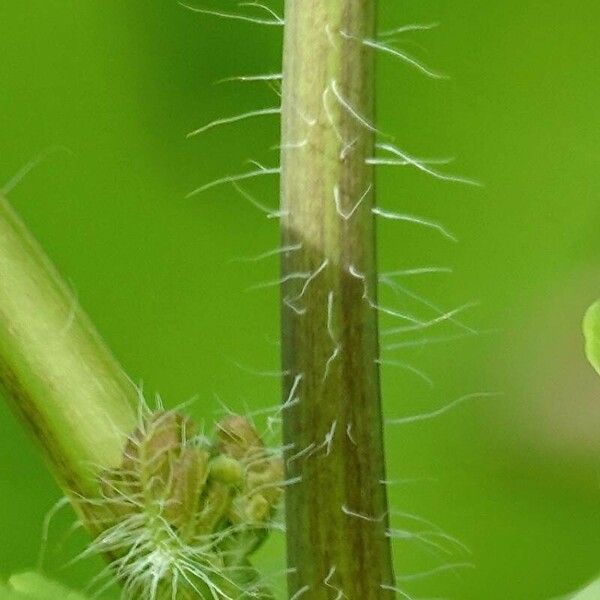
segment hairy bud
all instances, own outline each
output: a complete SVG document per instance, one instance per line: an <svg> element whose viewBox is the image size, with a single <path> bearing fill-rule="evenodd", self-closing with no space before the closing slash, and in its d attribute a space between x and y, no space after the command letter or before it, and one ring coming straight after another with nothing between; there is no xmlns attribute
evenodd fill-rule
<svg viewBox="0 0 600 600"><path fill-rule="evenodd" d="M269 594L257 586L255 573L248 564L248 557L265 539L281 499L283 470L281 458L268 451L251 423L243 417L232 415L219 422L214 444L199 435L194 422L177 413L160 411L145 416L127 442L120 467L103 473L102 489L115 523L94 542L97 549L117 557L114 564L117 575L131 594L153 600L199 598L241 598L248 593L248 582L254 582L254 597L270 598Z"/></svg>

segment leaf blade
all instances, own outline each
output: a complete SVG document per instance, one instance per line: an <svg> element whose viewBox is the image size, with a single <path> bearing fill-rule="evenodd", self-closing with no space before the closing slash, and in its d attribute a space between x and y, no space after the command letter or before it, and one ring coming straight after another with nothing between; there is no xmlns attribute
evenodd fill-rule
<svg viewBox="0 0 600 600"><path fill-rule="evenodd" d="M587 358L598 373L600 374L600 300L597 300L586 312L583 323L583 329L585 340L585 349Z"/></svg>
<svg viewBox="0 0 600 600"><path fill-rule="evenodd" d="M600 596L600 580L596 580L596 581L575 595L571 600L597 600Z"/></svg>
<svg viewBox="0 0 600 600"><path fill-rule="evenodd" d="M77 592L70 590L61 584L53 581L38 573L32 572L25 572L11 576L9 580L9 586L6 588L0 588L0 600L15 600L19 599L28 600L55 600L58 598L65 600L87 600L85 596ZM2 595L6 590L6 596Z"/></svg>

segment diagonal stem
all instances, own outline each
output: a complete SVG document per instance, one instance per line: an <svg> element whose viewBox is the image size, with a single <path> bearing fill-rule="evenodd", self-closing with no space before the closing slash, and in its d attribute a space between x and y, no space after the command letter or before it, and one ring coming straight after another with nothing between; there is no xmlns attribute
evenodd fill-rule
<svg viewBox="0 0 600 600"><path fill-rule="evenodd" d="M35 436L60 483L80 511L87 514L86 522L89 526L94 521L89 503L79 502L79 498L96 498L99 494L98 472L119 464L125 441L136 425L137 391L113 357L55 268L6 200L0 196L0 384L13 409L26 423Z"/></svg>

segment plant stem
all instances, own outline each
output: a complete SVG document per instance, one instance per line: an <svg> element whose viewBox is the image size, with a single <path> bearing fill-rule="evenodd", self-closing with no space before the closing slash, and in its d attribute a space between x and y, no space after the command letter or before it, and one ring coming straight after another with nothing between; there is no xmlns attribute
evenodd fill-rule
<svg viewBox="0 0 600 600"><path fill-rule="evenodd" d="M194 508L188 519L197 527L199 515L215 509L207 501L200 511L200 493L197 482L204 484L202 462L189 461L190 457L209 453L198 448L182 448L180 424L175 413L157 413L156 419L166 424L154 437L140 439L138 435L151 435L151 429L140 428L142 415L138 393L109 351L54 267L5 199L0 196L0 382L12 407L22 417L40 444L55 474L90 532L103 542L98 546L111 563L120 559L117 576L130 587L132 598L189 600L215 596L215 589L224 598L272 598L248 560L249 544L256 545L257 530L248 530L246 537L229 541L223 575L213 568L200 578L202 564L194 565L184 555L176 569L166 569L161 553L178 558L185 537L164 515L165 507L185 512L178 491ZM230 511L231 493L225 485L216 481L216 497ZM136 565L135 560L144 541L156 544L156 560L151 545ZM148 448L142 442L157 445L148 465L144 460ZM127 559L131 561L131 575L123 571ZM143 585L145 576L153 578L151 587ZM142 583L139 590L132 583L137 575ZM179 582L177 568L188 574ZM140 539L131 540L133 526ZM151 478L144 480L145 469L150 469ZM223 526L222 516L214 526ZM138 496L136 483L146 504ZM269 468L277 468L270 462L264 461ZM183 540L173 539L177 531Z"/></svg>
<svg viewBox="0 0 600 600"><path fill-rule="evenodd" d="M286 0L282 118L282 245L291 249L282 255L282 352L284 373L283 415L288 483L286 501L290 597L305 595L313 600L337 598L341 591L346 597L367 600L394 598L394 585L388 527L378 359L378 329L376 308L376 272L373 173L365 160L374 154L374 70L372 53L361 41L375 35L375 0Z"/></svg>
<svg viewBox="0 0 600 600"><path fill-rule="evenodd" d="M41 446L60 483L82 513L91 513L89 503L78 503L77 498L96 498L99 493L98 472L119 465L126 437L136 427L137 392L107 348L52 264L6 200L0 196L0 382L10 403L18 415L23 418Z"/></svg>

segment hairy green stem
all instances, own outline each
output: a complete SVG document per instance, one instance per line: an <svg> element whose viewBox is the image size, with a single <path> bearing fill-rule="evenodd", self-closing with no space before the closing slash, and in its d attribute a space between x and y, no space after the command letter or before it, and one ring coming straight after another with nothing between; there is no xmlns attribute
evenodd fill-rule
<svg viewBox="0 0 600 600"><path fill-rule="evenodd" d="M5 199L0 196L0 382L7 398L17 414L23 418L40 444L60 483L71 498L96 498L99 492L98 473L119 464L125 441L136 425L137 392L103 342L52 264ZM89 505L81 504L77 507L84 512L89 512Z"/></svg>
<svg viewBox="0 0 600 600"><path fill-rule="evenodd" d="M282 351L284 376L283 416L287 474L286 502L290 596L317 600L344 597L377 600L392 598L394 582L388 528L378 364L377 283L375 247L373 170L365 161L374 154L374 77L373 54L361 40L375 37L375 0L287 0L285 18L282 121L282 246L287 249L282 256Z"/></svg>

